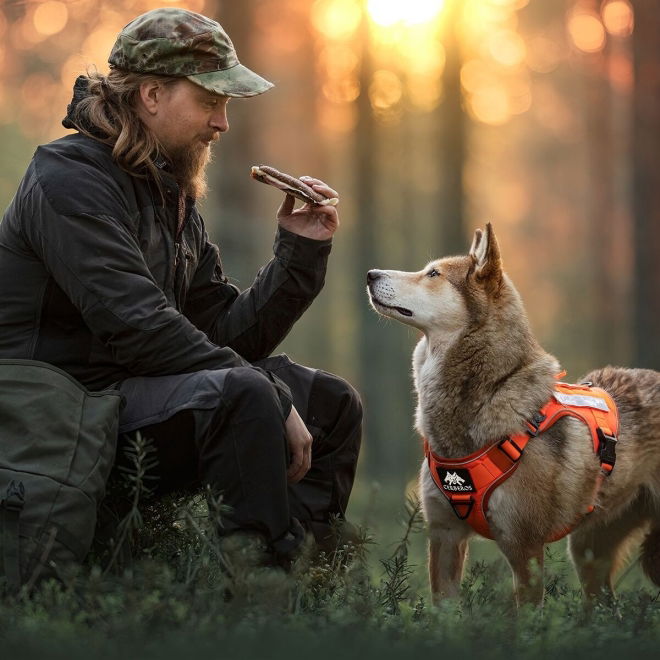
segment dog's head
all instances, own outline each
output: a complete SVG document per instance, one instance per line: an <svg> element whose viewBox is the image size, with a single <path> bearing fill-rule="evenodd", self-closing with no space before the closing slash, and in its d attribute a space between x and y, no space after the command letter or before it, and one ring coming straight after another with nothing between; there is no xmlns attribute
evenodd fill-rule
<svg viewBox="0 0 660 660"><path fill-rule="evenodd" d="M388 270L370 270L367 275L367 288L372 306L379 313L420 329L427 335L447 335L463 329L473 321L482 320L492 307L492 303L501 298L503 293L513 289L503 272L499 248L493 229L489 222L484 231L477 229L468 255L434 260L417 272L407 272Z"/></svg>

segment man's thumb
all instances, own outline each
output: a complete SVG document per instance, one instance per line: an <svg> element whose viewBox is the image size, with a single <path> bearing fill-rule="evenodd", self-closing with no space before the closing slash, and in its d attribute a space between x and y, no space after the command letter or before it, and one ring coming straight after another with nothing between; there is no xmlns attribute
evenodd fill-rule
<svg viewBox="0 0 660 660"><path fill-rule="evenodd" d="M286 194L285 198L279 208L277 213L277 217L282 217L290 215L292 213L295 203L295 199L292 195Z"/></svg>

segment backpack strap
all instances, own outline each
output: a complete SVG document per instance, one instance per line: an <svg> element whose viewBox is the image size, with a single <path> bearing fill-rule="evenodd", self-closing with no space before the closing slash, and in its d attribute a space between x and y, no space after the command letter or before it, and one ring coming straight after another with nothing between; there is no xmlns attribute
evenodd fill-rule
<svg viewBox="0 0 660 660"><path fill-rule="evenodd" d="M12 591L16 592L20 589L21 583L19 556L19 523L20 515L24 505L25 490L22 482L11 481L8 487L6 497L0 504L0 520L2 524L2 540L3 554L2 558L8 587Z"/></svg>

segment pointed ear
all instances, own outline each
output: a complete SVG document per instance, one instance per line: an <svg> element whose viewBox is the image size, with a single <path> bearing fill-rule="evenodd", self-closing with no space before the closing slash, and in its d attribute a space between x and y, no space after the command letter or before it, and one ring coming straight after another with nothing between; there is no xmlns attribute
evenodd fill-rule
<svg viewBox="0 0 660 660"><path fill-rule="evenodd" d="M482 230L478 228L475 231L474 237L469 252L469 256L472 256L477 263L479 262L479 258L478 253L479 247L482 243L483 234Z"/></svg>
<svg viewBox="0 0 660 660"><path fill-rule="evenodd" d="M483 234L481 229L476 229L472 243L469 252L469 256L471 256L478 261L476 253L481 241Z"/></svg>
<svg viewBox="0 0 660 660"><path fill-rule="evenodd" d="M488 289L494 291L500 288L503 273L499 247L492 225L489 222L484 233L477 229L469 255L474 259L475 265L474 275L478 281L485 283Z"/></svg>

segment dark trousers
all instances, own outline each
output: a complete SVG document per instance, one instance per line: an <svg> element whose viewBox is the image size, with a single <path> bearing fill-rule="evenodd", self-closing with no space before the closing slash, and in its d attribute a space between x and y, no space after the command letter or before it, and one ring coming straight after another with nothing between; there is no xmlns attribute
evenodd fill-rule
<svg viewBox="0 0 660 660"><path fill-rule="evenodd" d="M284 413L274 385L262 371L250 367L200 372L175 376L127 379L120 387L128 401L120 420L120 433L140 430L143 436L153 441L158 461L158 494L210 484L232 510L223 519L222 534L239 530L260 532L278 554L288 555L302 540L302 527L312 532L321 546L326 546L331 536L330 518L343 518L353 484L361 437L362 406L358 394L347 382L329 373L292 363L285 354L261 361L256 365L274 374L287 384L293 396L293 403L313 437L311 468L298 484L287 484L286 471L290 460L284 429Z"/></svg>

